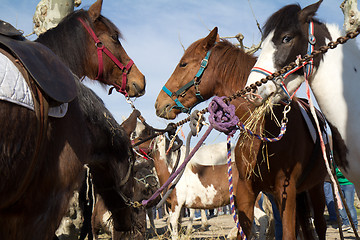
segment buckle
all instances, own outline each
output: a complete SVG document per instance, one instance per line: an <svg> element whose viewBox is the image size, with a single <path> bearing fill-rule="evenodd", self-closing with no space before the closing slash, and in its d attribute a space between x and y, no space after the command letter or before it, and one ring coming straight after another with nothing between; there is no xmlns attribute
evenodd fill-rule
<svg viewBox="0 0 360 240"><path fill-rule="evenodd" d="M203 59L201 62L201 66L200 64L201 68L206 68L206 67L208 63L208 59Z"/></svg>
<svg viewBox="0 0 360 240"><path fill-rule="evenodd" d="M309 34L308 40L311 45L314 45L316 43L316 39L314 35L313 34Z"/></svg>

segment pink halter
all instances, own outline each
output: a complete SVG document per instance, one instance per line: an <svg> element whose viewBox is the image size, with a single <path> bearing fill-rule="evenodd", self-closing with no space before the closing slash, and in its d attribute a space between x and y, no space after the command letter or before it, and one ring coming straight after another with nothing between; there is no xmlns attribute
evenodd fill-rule
<svg viewBox="0 0 360 240"><path fill-rule="evenodd" d="M114 88L119 92L123 94L127 97L126 87L127 79L127 74L134 62L131 59L125 67L124 66L105 46L97 37L96 35L90 26L83 19L79 18L78 19L82 24L94 40L95 41L95 45L97 48L98 61L99 67L98 74L95 80L101 80L103 77L103 60L102 53L104 52L119 68L123 71L122 76L122 81L121 88L118 84L113 84ZM109 93L111 93L111 89Z"/></svg>

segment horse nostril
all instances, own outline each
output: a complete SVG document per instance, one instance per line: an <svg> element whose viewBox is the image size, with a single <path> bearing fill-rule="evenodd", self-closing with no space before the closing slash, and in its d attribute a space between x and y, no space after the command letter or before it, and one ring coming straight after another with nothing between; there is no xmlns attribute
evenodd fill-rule
<svg viewBox="0 0 360 240"><path fill-rule="evenodd" d="M138 84L134 82L135 83L132 83L133 86L138 96L143 96L145 93L145 87L143 88L141 88Z"/></svg>

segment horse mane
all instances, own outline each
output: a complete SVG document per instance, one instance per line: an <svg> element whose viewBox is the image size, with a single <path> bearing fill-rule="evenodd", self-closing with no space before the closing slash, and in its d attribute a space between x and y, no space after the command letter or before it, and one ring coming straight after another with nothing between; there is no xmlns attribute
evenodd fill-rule
<svg viewBox="0 0 360 240"><path fill-rule="evenodd" d="M89 40L90 36L83 26L78 20L78 18L84 19L94 30L94 27L87 11L81 9L75 11L64 17L56 27L49 30L39 36L35 41L43 44L51 49L56 55L60 57L63 61L77 76L81 77L80 75L84 72L86 60L84 61L88 53L87 44L86 44ZM122 39L122 35L116 26L104 16L100 15L96 21L100 21L109 29L114 32L111 35L116 34Z"/></svg>
<svg viewBox="0 0 360 240"><path fill-rule="evenodd" d="M282 31L289 28L289 26L297 26L298 29L301 33L299 22L297 17L299 12L301 11L301 8L299 4L290 4L292 5L287 5L280 9L269 17L262 29L263 34L262 39L264 39L269 35L272 30L274 30L278 29ZM318 19L314 18L312 18L313 21L317 23L321 23ZM275 31L275 35L279 35L276 33ZM286 21L283 20L286 19Z"/></svg>
<svg viewBox="0 0 360 240"><path fill-rule="evenodd" d="M222 40L215 45L215 46L210 57L217 59L216 66L214 70L215 76L217 76L226 87L233 89L241 89L246 82L246 80L252 68L256 61L256 57L252 55L246 53L240 48L234 45L226 40ZM240 83L243 86L239 86Z"/></svg>
<svg viewBox="0 0 360 240"><path fill-rule="evenodd" d="M78 95L79 103L81 111L85 118L88 127L95 153L99 153L100 154L104 151L110 151L117 152L119 156L119 159L127 153L131 156L131 145L130 140L125 131L116 121L112 115L109 111L105 106L103 102L91 89L87 87L79 81L76 81L78 86Z"/></svg>

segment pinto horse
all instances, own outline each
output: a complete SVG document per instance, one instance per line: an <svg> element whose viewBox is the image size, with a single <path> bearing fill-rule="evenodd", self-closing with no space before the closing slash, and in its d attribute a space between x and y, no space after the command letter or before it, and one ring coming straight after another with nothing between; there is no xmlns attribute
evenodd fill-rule
<svg viewBox="0 0 360 240"><path fill-rule="evenodd" d="M346 43L338 45L335 49L331 49L325 54L314 59L312 73L307 77L310 86L320 108L324 115L331 129L334 145L334 159L346 177L355 184L358 193L360 193L360 143L358 139L360 132L358 121L360 114L360 108L358 102L358 90L360 86L359 78L360 60L360 52L355 40L350 40ZM301 9L300 5L287 5L276 12L269 18L264 27L264 40L261 53L255 66L263 68L269 71L275 71L295 60L298 55L304 55L309 52L309 33L316 39L312 46L316 50L330 41L335 40L342 34L337 26L323 23L314 18L321 1ZM275 83L269 82L259 88L257 92L264 100L271 96L271 101L276 102L284 97L284 93L278 91ZM283 81L290 93L297 89L305 79L304 73L301 68ZM249 75L248 85L263 77L254 72ZM257 106L263 102L259 99L253 99Z"/></svg>
<svg viewBox="0 0 360 240"><path fill-rule="evenodd" d="M293 101L290 105L292 109L287 115L288 121L286 133L280 141L267 143L251 136L241 135L235 148L235 156L237 168L239 172L239 180L236 188L238 197L236 201L240 222L247 236L249 236L254 215L253 211L256 197L260 191L273 194L275 198L283 220L283 239L295 239L295 220L297 215L308 240L312 238L311 233L307 231L306 220L301 209L296 213L296 195L308 190L314 209L316 230L320 239L325 239L326 225L323 215L324 203L323 183L326 172L319 145L314 143L297 101ZM181 111L185 112L199 102L200 96L204 101L215 95L221 96L233 94L236 90L243 88L251 69L256 61L255 57L247 54L227 41L218 39L217 28L214 28L208 36L193 43L185 52L178 65L160 93L155 104L157 115L164 118L174 119ZM278 136L279 128L273 120L273 116L281 120L283 110L282 106L275 106L273 110L275 116L268 114L261 120L255 123L257 133L263 131L268 136ZM237 99L232 102L236 107L236 114L242 121L246 120L254 107L243 99ZM187 85L186 90L177 91L178 87ZM173 98L182 103L185 109L176 104ZM191 80L195 83L196 87L189 87ZM204 68L200 75L198 70L200 65Z"/></svg>
<svg viewBox="0 0 360 240"><path fill-rule="evenodd" d="M76 80L74 86L78 96L68 103L66 114L61 118L49 117L44 128L39 127L35 112L27 107L21 106L9 101L0 101L1 122L2 128L0 132L2 144L0 155L0 239L52 239L68 206L69 200L74 190L79 188L83 178L84 164L88 165L93 176L93 182L108 208L112 213L115 229L127 231L131 230L131 207L127 206L132 196L132 163L128 157L132 155L130 141L125 132L115 121L100 99L89 89ZM97 55L92 38L78 19L81 18L90 25L109 50L123 61L129 60L117 38L118 31L112 23L100 14L102 1L98 1L87 11L78 11L67 18L56 28L37 39L53 50L79 77L86 76L94 78L99 69L96 63ZM17 77L25 82L35 82L32 76L15 56L0 44L2 60L6 59L6 66L1 65L2 70L11 66ZM144 77L133 65L126 76L127 82L125 90L129 96L142 96L145 85ZM114 63L105 58L102 63L102 76L98 79L107 84L114 84L124 86L120 71ZM41 144L36 143L41 129L45 130ZM65 44L65 38L73 36L72 40ZM46 69L50 72L56 69ZM49 99L46 95L43 99Z"/></svg>
<svg viewBox="0 0 360 240"><path fill-rule="evenodd" d="M226 143L218 143L211 145L205 145L199 149L186 167L180 179L166 201L170 206L168 226L171 232L172 239L178 239L179 235L178 227L181 217L181 209L184 207L191 208L190 220L187 227L187 234L191 233L193 219L194 213L194 209L211 209L227 205L231 202L228 190L228 182L226 158ZM174 167L177 158L179 157L179 165L185 160L185 146L181 146L177 151L173 149L167 153L169 146L169 140L166 136L161 135L140 145L140 149L147 149L146 152L149 152L149 156L153 158L156 171L160 184L163 185L169 177ZM136 134L138 137L135 142L153 135L153 129L147 126L141 127L143 124L138 122L142 131ZM237 183L238 175L234 162L233 164L234 183ZM203 210L202 213L202 226L207 225L207 219Z"/></svg>

